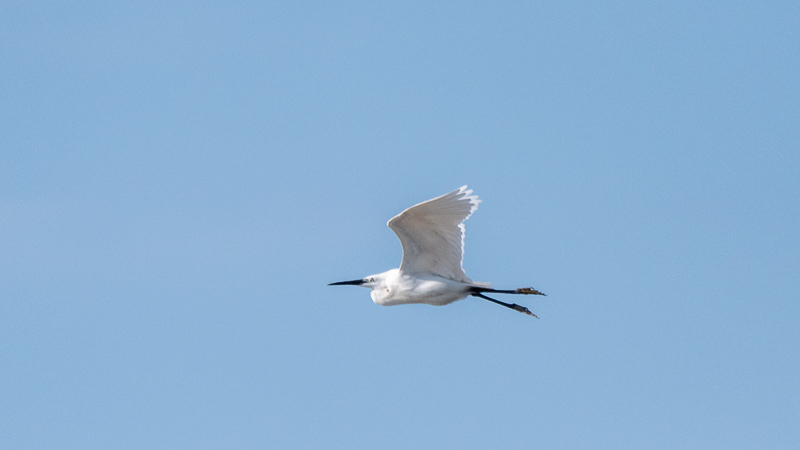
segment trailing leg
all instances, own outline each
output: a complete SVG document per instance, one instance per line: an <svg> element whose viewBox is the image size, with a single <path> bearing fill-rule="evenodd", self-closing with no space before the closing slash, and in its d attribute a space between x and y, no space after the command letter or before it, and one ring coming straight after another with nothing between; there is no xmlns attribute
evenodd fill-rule
<svg viewBox="0 0 800 450"><path fill-rule="evenodd" d="M534 317L538 319L538 316L529 311L529 309L523 306L515 304L506 303L489 297L484 295L479 292L474 292L470 294L473 296L482 298L514 310Z"/></svg>
<svg viewBox="0 0 800 450"><path fill-rule="evenodd" d="M512 294L535 295L540 295L545 296L547 295L533 288L529 287L512 290L500 290L484 287L477 286L473 286L469 289L471 293L481 293L486 292L493 293Z"/></svg>

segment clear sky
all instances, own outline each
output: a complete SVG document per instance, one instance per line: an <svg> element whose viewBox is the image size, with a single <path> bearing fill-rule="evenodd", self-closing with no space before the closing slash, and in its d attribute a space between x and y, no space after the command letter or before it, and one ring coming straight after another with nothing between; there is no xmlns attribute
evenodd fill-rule
<svg viewBox="0 0 800 450"><path fill-rule="evenodd" d="M8 2L0 7L0 449L343 448L800 448L800 5L796 2L198 2ZM325 286L398 267L402 249L385 221L410 206L466 184L485 201L467 224L465 270L471 278L502 288L533 286L549 296L519 298L540 320L474 298L443 306L377 306L364 288Z"/></svg>

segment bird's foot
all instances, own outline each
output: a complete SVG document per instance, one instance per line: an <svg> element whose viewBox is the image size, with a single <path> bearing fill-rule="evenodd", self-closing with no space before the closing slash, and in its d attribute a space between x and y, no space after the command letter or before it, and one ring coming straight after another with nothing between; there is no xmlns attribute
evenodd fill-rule
<svg viewBox="0 0 800 450"><path fill-rule="evenodd" d="M534 317L538 319L538 316L534 314L527 308L523 306L515 304L511 304L511 308L517 311Z"/></svg>
<svg viewBox="0 0 800 450"><path fill-rule="evenodd" d="M541 295L545 296L547 295L531 287L526 287L528 288L520 288L515 290L515 293L519 294L536 295Z"/></svg>

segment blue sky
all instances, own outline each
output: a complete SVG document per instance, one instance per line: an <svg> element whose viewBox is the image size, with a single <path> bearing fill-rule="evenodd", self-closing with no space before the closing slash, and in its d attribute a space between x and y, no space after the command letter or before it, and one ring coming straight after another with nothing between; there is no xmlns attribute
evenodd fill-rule
<svg viewBox="0 0 800 450"><path fill-rule="evenodd" d="M795 2L614 2L383 2L173 2L5 2L0 15L0 412L1 448L797 448L800 444L800 232L800 9ZM549 296L522 299L540 321L475 298L444 306L375 306L364 289L325 285L398 267L402 250L386 221L407 207L467 184L485 201L467 224L465 270L470 277L505 289L532 285Z"/></svg>

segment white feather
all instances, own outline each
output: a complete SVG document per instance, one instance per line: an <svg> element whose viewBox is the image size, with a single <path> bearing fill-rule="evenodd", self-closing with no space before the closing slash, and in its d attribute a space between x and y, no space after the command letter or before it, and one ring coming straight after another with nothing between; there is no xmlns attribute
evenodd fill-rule
<svg viewBox="0 0 800 450"><path fill-rule="evenodd" d="M391 219L387 224L397 235L403 248L403 255L400 272L404 274L426 275L427 274L465 283L472 283L463 270L464 240L465 232L464 221L476 211L481 200L464 186L457 190L439 197L412 206Z"/></svg>

